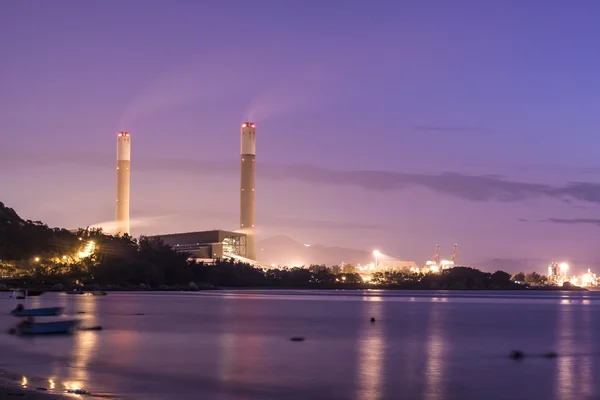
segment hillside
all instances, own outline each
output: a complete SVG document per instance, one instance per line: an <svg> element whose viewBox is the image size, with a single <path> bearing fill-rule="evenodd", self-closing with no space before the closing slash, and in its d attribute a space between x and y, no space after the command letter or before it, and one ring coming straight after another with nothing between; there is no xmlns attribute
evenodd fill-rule
<svg viewBox="0 0 600 400"><path fill-rule="evenodd" d="M38 221L23 220L12 208L7 207L0 201L0 260L21 260L41 256L58 256L64 252L69 251L77 245L75 235L66 230L57 228L52 229Z"/></svg>
<svg viewBox="0 0 600 400"><path fill-rule="evenodd" d="M267 264L272 264L285 266L298 265L309 265L314 264L337 265L343 262L353 264L364 264L373 262L373 257L371 252L360 250L337 247L328 247L320 245L314 245L306 246L287 236L280 235L258 242L257 247L257 255L258 261Z"/></svg>

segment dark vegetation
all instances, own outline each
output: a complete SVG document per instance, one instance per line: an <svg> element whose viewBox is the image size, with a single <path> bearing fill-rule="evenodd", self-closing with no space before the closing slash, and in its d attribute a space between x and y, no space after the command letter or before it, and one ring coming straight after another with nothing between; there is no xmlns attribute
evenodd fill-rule
<svg viewBox="0 0 600 400"><path fill-rule="evenodd" d="M22 287L69 288L77 285L105 289L191 289L221 287L300 288L373 288L408 289L518 289L545 284L544 277L536 273L511 275L501 271L492 274L465 267L458 267L435 274L420 274L405 270L374 273L367 282L354 266L348 265L343 268L314 265L307 268L260 269L247 264L222 260L213 265L197 263L190 260L187 254L177 253L158 239L145 237L137 239L127 236L120 237L108 235L97 229L81 229L76 232L55 228L50 228L41 222L21 219L14 210L0 203L0 273L3 284L9 287Z"/></svg>

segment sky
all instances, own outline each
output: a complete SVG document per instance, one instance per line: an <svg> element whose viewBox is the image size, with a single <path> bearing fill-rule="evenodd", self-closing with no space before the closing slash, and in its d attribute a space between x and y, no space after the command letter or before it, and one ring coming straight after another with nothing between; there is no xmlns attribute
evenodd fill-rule
<svg viewBox="0 0 600 400"><path fill-rule="evenodd" d="M572 2L545 0L484 2L476 0L335 1L331 0L101 1L0 1L0 200L24 217L67 228L101 225L110 229L115 207L116 131L132 132L132 231L134 235L239 228L239 128L246 119L257 124L257 239L285 234L300 242L380 251L387 255L422 263L433 255L436 243L448 257L454 243L459 244L461 264L497 259L539 259L539 273L553 260L579 261L579 268L600 267L600 164L597 154L600 143L600 52L598 48L600 3L594 0Z"/></svg>

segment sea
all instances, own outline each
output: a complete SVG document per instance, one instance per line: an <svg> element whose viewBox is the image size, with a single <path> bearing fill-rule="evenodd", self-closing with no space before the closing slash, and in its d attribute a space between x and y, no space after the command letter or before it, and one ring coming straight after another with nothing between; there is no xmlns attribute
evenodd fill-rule
<svg viewBox="0 0 600 400"><path fill-rule="evenodd" d="M248 399L424 399L428 400L477 399L600 399L600 292L499 291L257 290L221 290L197 292L152 292L110 293L106 296L71 295L63 293L48 293L25 300L27 308L62 306L67 314L59 318L80 319L83 327L103 326L102 331L83 331L67 336L22 338L6 333L18 320L8 314L19 302L5 294L0 299L0 374L28 388L42 388L59 393L69 389L83 389L95 396L125 399ZM523 352L524 358L516 361L508 356L514 349ZM558 357L546 357L553 352Z"/></svg>

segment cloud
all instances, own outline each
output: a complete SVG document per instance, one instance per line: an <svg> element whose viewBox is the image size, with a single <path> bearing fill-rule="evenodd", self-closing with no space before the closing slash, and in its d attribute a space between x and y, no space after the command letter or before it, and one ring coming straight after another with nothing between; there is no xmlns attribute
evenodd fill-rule
<svg viewBox="0 0 600 400"><path fill-rule="evenodd" d="M466 200L482 202L492 201L511 202L540 198L551 198L567 202L576 201L596 204L600 204L600 184L592 182L571 182L561 185L554 185L543 183L522 182L509 179L499 175L473 175L451 172L443 172L436 174L408 173L393 171L367 171L363 170L349 171L330 169L306 164L286 165L264 164L258 163L257 168L258 180L295 180L303 182L335 186L340 185L352 186L371 191L400 191L412 188L425 188L437 193ZM192 174L239 174L238 161L233 159L219 162L193 159L170 158L136 157L131 164L137 173L170 172ZM113 168L114 156L94 153L44 154L37 153L19 154L7 151L0 151L0 167L5 166L27 168L65 164L81 167L90 166L102 168Z"/></svg>
<svg viewBox="0 0 600 400"><path fill-rule="evenodd" d="M412 128L417 131L434 132L481 132L484 130L481 128L471 126L455 125L417 125Z"/></svg>
<svg viewBox="0 0 600 400"><path fill-rule="evenodd" d="M549 218L544 222L548 222L560 224L579 224L596 225L600 226L600 219L588 218L577 218L573 219L555 218Z"/></svg>

